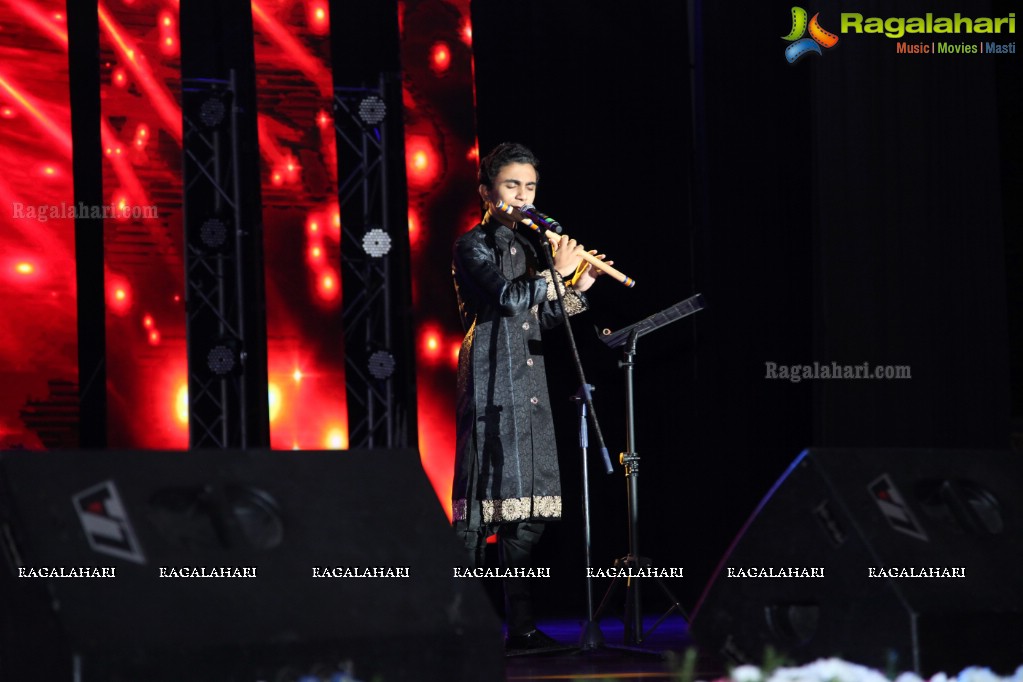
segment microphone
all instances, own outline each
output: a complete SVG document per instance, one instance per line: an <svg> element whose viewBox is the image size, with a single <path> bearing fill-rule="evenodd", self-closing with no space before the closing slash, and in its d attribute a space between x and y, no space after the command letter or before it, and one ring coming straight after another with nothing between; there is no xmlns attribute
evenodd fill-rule
<svg viewBox="0 0 1023 682"><path fill-rule="evenodd" d="M558 235L562 233L562 227L558 222L538 211L530 204L519 207L512 206L500 199L496 199L493 204L494 208L510 215L517 209L523 217L522 224L531 228L530 234L536 233L547 238L551 242L556 244ZM610 275L615 279L630 288L636 284L634 280L588 252L584 252L580 256L594 267Z"/></svg>
<svg viewBox="0 0 1023 682"><path fill-rule="evenodd" d="M535 206L531 204L526 204L518 208L518 209L524 216L532 220L540 226L544 228L552 231L558 234L562 234L563 228L559 222L537 210Z"/></svg>
<svg viewBox="0 0 1023 682"><path fill-rule="evenodd" d="M495 208L504 212L510 214L516 209L528 220L532 222L534 229L542 234L548 230L562 235L563 230L562 226L555 220L539 211L531 204L526 204L520 207L514 207L499 199L495 202Z"/></svg>

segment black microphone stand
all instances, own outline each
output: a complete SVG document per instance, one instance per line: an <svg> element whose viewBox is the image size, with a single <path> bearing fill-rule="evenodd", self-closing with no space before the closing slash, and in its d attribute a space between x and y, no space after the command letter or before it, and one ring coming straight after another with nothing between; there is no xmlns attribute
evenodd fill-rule
<svg viewBox="0 0 1023 682"><path fill-rule="evenodd" d="M579 648L585 652L604 647L604 637L598 622L595 618L593 591L591 572L592 566L591 525L588 468L588 437L586 396L596 389L587 383L570 399L577 403L579 416L579 444L581 457L582 481L582 504L586 583L587 619L579 639Z"/></svg>
<svg viewBox="0 0 1023 682"><path fill-rule="evenodd" d="M564 303L563 280L554 267L551 245L541 232L541 228L534 224L528 226L520 222L518 226L528 227L531 234L541 241L538 250L544 254L544 260L551 273L555 288L556 295L575 371L581 387L588 387L578 348ZM593 425L598 445L604 461L606 473L611 474L613 469L607 447L606 447L589 390L580 389L583 395L583 399Z"/></svg>
<svg viewBox="0 0 1023 682"><path fill-rule="evenodd" d="M588 446L587 413L593 425L598 447L601 452L607 474L614 473L608 450L605 444L592 400L593 387L587 381L569 317L565 308L562 279L554 266L551 245L541 231L543 228L535 224L528 226L535 237L540 240L539 251L543 253L545 262L551 273L569 346L580 387L573 400L578 401L580 418L579 433L583 482L583 493L582 498L585 556L587 571L586 579L588 618L580 637L580 648L585 651L602 647L604 638L593 612L592 582L589 576L591 565L590 519L587 452ZM519 229L526 225L520 222Z"/></svg>
<svg viewBox="0 0 1023 682"><path fill-rule="evenodd" d="M618 364L625 370L626 424L626 451L621 454L627 485L627 500L629 519L628 533L629 553L625 556L615 560L614 567L626 572L625 635L625 642L633 646L644 641L639 577L631 576L635 571L651 568L651 560L639 554L638 490L640 457L635 448L634 399L633 377L637 344L640 337L670 323L688 316L704 308L705 304L701 294L697 294L658 313L614 333L605 330L602 340L611 348L624 346L624 359ZM671 604L670 608L655 623L647 634L657 628L676 609L688 622L688 615L660 577L653 577ZM619 573L612 581L596 613L590 618L598 618L608 604L611 595L622 577Z"/></svg>

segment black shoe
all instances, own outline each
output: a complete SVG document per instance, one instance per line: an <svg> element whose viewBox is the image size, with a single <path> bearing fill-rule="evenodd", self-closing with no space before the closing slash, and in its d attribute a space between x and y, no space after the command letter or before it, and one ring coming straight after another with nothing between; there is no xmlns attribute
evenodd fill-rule
<svg viewBox="0 0 1023 682"><path fill-rule="evenodd" d="M534 629L528 633L517 635L509 635L506 640L506 651L512 651L516 652L525 651L532 651L556 648L561 648L565 645L563 645L538 629Z"/></svg>

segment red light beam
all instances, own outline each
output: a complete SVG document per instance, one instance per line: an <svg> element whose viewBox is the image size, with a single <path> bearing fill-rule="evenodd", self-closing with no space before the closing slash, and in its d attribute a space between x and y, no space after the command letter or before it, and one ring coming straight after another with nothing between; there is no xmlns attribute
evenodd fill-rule
<svg viewBox="0 0 1023 682"><path fill-rule="evenodd" d="M142 63L141 51L124 36L124 30L111 16L102 2L98 7L99 18L102 26L110 36L144 92L151 100L164 125L179 144L182 140L182 113L171 95L163 85L159 83L150 70Z"/></svg>
<svg viewBox="0 0 1023 682"><path fill-rule="evenodd" d="M257 1L253 0L251 7L254 23L270 38L279 45L299 70L304 73L309 80L316 85L323 97L332 99L333 93L331 75L327 69L301 45L289 31L265 11Z"/></svg>
<svg viewBox="0 0 1023 682"><path fill-rule="evenodd" d="M53 138L67 158L71 159L73 146L70 135L45 114L41 110L35 99L7 77L0 73L0 90L5 92L29 113L34 124Z"/></svg>
<svg viewBox="0 0 1023 682"><path fill-rule="evenodd" d="M33 4L29 2L16 2L9 5L15 11L19 13L30 23L34 25L50 38L66 50L69 42L67 31L54 23L52 16L44 13L37 7Z"/></svg>

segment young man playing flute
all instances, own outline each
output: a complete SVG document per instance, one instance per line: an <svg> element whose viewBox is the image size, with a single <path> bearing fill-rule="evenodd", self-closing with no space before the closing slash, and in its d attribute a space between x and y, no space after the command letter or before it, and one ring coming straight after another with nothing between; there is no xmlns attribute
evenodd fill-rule
<svg viewBox="0 0 1023 682"><path fill-rule="evenodd" d="M556 443L541 344L541 331L564 322L555 287L561 288L566 314L573 315L587 309L584 293L601 273L583 260L584 248L568 236L560 238L553 255L553 270L540 249L551 249L546 239L524 225L518 208L534 203L538 182L538 161L531 151L519 144L503 143L480 161L478 190L486 211L481 223L457 239L454 246L452 270L465 335L459 357L456 405L457 436L453 501L454 525L472 568L482 565L487 536L497 533L501 569L530 569L532 550L542 533L545 522L561 518L562 502ZM535 627L528 578L505 575L504 586L509 650L543 649L558 643Z"/></svg>

